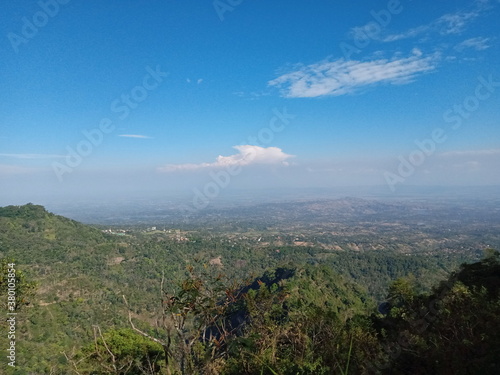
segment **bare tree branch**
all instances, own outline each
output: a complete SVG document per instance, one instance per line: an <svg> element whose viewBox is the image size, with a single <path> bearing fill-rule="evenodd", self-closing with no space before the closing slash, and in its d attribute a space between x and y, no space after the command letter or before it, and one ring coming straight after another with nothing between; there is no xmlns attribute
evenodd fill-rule
<svg viewBox="0 0 500 375"><path fill-rule="evenodd" d="M66 353L65 352L61 352L65 357L68 362L74 367L73 370L77 375L81 375L81 374L78 370L78 368L74 360L70 359Z"/></svg>
<svg viewBox="0 0 500 375"><path fill-rule="evenodd" d="M137 332L143 336L161 345L164 350L165 356L166 368L167 374L170 374L169 357L173 357L173 353L171 353L170 348L170 338L167 343L164 342L144 332L136 327L133 322L132 319L131 311L127 300L125 296L126 295L122 295L123 298L128 310L128 319L131 326L133 330Z"/></svg>
<svg viewBox="0 0 500 375"><path fill-rule="evenodd" d="M99 335L107 351L110 355L112 359L112 362L114 370L117 371L116 364L116 359L114 355L110 349L109 348L102 334L100 327L96 325L93 326L94 330L94 335L95 339L96 351L98 351L96 331L97 328Z"/></svg>

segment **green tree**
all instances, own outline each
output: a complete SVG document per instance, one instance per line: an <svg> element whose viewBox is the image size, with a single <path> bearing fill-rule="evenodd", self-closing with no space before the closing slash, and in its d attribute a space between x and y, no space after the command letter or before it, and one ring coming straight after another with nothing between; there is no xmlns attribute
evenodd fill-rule
<svg viewBox="0 0 500 375"><path fill-rule="evenodd" d="M12 312L14 312L29 304L34 295L36 287L36 283L28 280L24 272L18 268L20 266L11 258L0 259L0 296L1 300L0 305L3 311L10 311L9 306L13 308ZM9 302L14 302L14 304L9 304Z"/></svg>
<svg viewBox="0 0 500 375"><path fill-rule="evenodd" d="M497 374L500 370L500 287L500 263L497 255L494 254L474 264L465 264L456 272L434 289L430 295L415 295L405 282L399 282L391 287L390 299L397 300L398 304L393 304L389 314L380 321L374 320L381 333L383 343L387 346L397 347L390 365L391 371L397 374Z"/></svg>
<svg viewBox="0 0 500 375"><path fill-rule="evenodd" d="M127 375L156 374L160 373L161 369L160 364L163 360L164 355L162 346L138 334L129 328L115 329L111 329L103 334L99 326L94 326L94 342L84 347L78 355L73 358L66 357L73 367L75 374L86 373L97 375Z"/></svg>

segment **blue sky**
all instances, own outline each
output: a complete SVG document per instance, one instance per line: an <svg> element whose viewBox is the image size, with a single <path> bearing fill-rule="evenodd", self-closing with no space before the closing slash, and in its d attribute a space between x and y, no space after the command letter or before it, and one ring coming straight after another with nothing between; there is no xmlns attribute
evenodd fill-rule
<svg viewBox="0 0 500 375"><path fill-rule="evenodd" d="M499 2L494 0L445 2L393 1L280 1L248 0L192 1L118 1L45 0L2 3L0 53L0 192L2 204L36 197L42 192L59 196L69 192L80 196L116 192L125 194L147 190L201 192L207 201L233 187L318 187L385 184L390 192L404 185L439 185L500 184L500 95Z"/></svg>

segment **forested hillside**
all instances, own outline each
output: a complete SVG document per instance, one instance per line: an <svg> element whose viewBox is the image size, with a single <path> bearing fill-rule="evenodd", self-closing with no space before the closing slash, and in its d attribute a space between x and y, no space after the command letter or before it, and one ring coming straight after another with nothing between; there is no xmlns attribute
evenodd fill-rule
<svg viewBox="0 0 500 375"><path fill-rule="evenodd" d="M354 252L330 250L313 246L257 245L220 234L191 231L180 236L158 231L131 230L117 235L49 213L43 207L30 204L0 208L0 257L15 263L21 279L17 340L18 366L11 374L117 374L166 373L246 374L445 373L451 364L440 358L456 357L454 373L494 373L498 370L499 282L498 254L491 250L486 260L459 268L464 256L453 257L448 254L406 255L385 251ZM469 323L480 319L486 323ZM2 296L7 291L2 283Z"/></svg>

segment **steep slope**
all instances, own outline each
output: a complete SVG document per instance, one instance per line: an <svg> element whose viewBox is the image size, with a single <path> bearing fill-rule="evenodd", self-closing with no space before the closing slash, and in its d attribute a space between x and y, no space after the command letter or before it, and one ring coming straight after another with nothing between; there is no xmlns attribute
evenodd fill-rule
<svg viewBox="0 0 500 375"><path fill-rule="evenodd" d="M114 238L104 235L100 230L48 212L41 206L29 204L22 206L11 206L0 208L0 257L14 260L17 269L25 273L27 279L36 283L36 294L30 298L30 304L18 316L18 364L20 368L29 369L37 373L44 373L58 367L63 361L62 352L71 348L90 335L92 324L108 323L123 316L120 304L113 305L111 301L119 299L116 295L117 285L107 277L109 259L119 256L120 245Z"/></svg>

